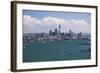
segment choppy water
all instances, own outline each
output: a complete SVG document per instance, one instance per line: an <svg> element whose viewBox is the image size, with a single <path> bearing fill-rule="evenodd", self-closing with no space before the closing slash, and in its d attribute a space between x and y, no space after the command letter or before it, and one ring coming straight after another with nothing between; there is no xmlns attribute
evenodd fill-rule
<svg viewBox="0 0 100 73"><path fill-rule="evenodd" d="M51 41L53 42L49 41L44 42L46 43L40 42L24 43L23 44L23 62L32 62L47 61L51 61L66 60L75 60L90 59L91 57L91 48L90 46L92 45L88 44L87 45L88 40L61 40L59 41Z"/></svg>

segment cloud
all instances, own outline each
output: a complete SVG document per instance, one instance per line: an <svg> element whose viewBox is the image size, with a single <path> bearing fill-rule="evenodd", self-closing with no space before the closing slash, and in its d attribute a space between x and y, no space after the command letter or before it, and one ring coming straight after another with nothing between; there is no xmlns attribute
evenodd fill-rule
<svg viewBox="0 0 100 73"><path fill-rule="evenodd" d="M32 17L28 15L24 15L23 18L23 31L26 32L49 32L50 29L53 30L56 28L58 28L59 24L61 25L61 31L64 32L68 32L70 29L75 32L90 32L91 28L90 30L91 25L87 23L84 19L79 19L81 20L77 19L68 19L70 20L66 19L53 17L49 16L45 17L40 20L34 17Z"/></svg>
<svg viewBox="0 0 100 73"><path fill-rule="evenodd" d="M58 18L47 16L49 17L45 17L42 19L42 23L45 25L56 25L63 24L61 25L65 24L65 20L60 18Z"/></svg>
<svg viewBox="0 0 100 73"><path fill-rule="evenodd" d="M28 15L24 15L23 18L23 24L27 24L25 25L29 24L28 25L41 24L41 23L42 22L37 19Z"/></svg>
<svg viewBox="0 0 100 73"><path fill-rule="evenodd" d="M41 21L37 19L28 15L25 15L23 16L23 31L25 33L27 32L28 33L28 32L30 33L34 31L36 32L37 31L38 33L39 31L37 31L38 27L41 24ZM35 30L36 30L36 31Z"/></svg>
<svg viewBox="0 0 100 73"><path fill-rule="evenodd" d="M68 20L67 23L67 28L69 28L67 31L70 29L74 31L75 32L90 32L91 28L90 24L88 24L85 20L81 20L71 19L72 20Z"/></svg>

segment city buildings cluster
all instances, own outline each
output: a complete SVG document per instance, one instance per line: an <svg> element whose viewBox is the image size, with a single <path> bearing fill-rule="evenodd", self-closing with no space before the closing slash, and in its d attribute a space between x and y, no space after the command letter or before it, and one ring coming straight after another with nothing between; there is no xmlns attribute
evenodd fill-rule
<svg viewBox="0 0 100 73"><path fill-rule="evenodd" d="M82 32L76 33L75 33L71 30L70 29L68 33L62 32L61 31L61 27L60 24L58 30L56 27L54 31L51 30L47 33L42 32L44 33L27 33L23 34L23 42L29 42L42 41L51 41L60 40L64 40L77 39L90 39L91 36L89 35L83 35L83 33Z"/></svg>

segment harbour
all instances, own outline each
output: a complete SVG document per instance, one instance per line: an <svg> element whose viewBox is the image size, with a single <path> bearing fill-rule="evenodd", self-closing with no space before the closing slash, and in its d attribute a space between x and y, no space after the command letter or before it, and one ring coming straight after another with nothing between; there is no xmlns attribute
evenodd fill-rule
<svg viewBox="0 0 100 73"><path fill-rule="evenodd" d="M87 59L91 59L91 45L89 44L83 44L86 43L90 40L84 39L86 40L80 39L74 39L72 40L66 40L50 41L45 41L45 43L39 42L38 41L34 43L34 42L25 43L23 46L24 46L23 51L23 62L34 62L49 61L54 61L69 60L80 60Z"/></svg>

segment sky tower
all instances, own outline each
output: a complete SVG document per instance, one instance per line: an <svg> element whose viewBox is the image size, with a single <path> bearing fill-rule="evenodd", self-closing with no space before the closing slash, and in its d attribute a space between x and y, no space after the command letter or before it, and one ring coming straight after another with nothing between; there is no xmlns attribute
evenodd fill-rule
<svg viewBox="0 0 100 73"><path fill-rule="evenodd" d="M58 35L60 40L60 34L61 30L60 32L61 28L61 25L59 23L59 28Z"/></svg>
<svg viewBox="0 0 100 73"><path fill-rule="evenodd" d="M59 23L59 33L61 29L61 25Z"/></svg>

